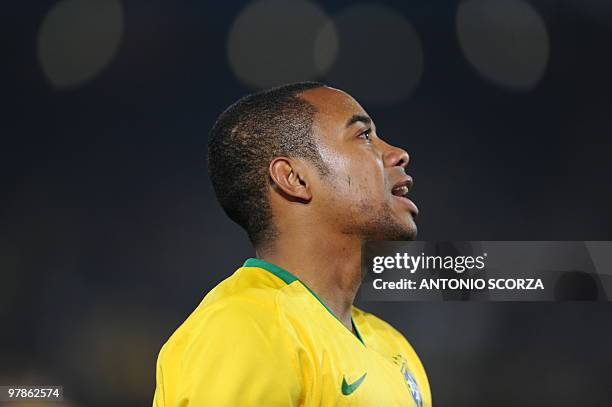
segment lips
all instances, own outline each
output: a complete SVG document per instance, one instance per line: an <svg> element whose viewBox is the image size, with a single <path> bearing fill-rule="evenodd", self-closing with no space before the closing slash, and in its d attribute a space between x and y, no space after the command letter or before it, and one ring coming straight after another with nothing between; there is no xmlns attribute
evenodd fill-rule
<svg viewBox="0 0 612 407"><path fill-rule="evenodd" d="M391 191L392 195L406 207L411 213L413 217L417 216L419 211L417 207L407 196L411 189L414 183L412 177L406 176L401 180L394 185Z"/></svg>
<svg viewBox="0 0 612 407"><path fill-rule="evenodd" d="M392 189L392 194L396 196L402 197L406 196L413 185L413 181L412 177L408 176L406 176L395 184Z"/></svg>
<svg viewBox="0 0 612 407"><path fill-rule="evenodd" d="M409 187L406 185L402 185L400 186L395 187L392 189L392 193L395 197L396 196L402 197L407 195L409 191Z"/></svg>

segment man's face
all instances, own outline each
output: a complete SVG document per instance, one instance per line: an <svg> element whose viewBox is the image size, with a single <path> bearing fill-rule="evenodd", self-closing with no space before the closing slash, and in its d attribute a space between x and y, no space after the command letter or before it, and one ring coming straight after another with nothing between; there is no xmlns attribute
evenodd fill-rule
<svg viewBox="0 0 612 407"><path fill-rule="evenodd" d="M404 196L412 186L412 178L404 172L410 158L404 150L388 144L378 137L374 123L363 109L352 97L341 91L330 88L318 88L303 93L301 97L314 105L318 110L313 127L324 163L329 167L329 174L318 177L312 181L313 202L320 211L320 220L345 233L357 235L365 239L378 240L411 240L416 237L417 229L414 219L419 212L414 203Z"/></svg>

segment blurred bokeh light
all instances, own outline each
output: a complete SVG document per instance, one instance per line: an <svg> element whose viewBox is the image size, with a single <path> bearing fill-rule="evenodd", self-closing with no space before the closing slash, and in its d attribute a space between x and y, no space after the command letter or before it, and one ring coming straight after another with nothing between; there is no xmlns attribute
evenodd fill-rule
<svg viewBox="0 0 612 407"><path fill-rule="evenodd" d="M62 0L52 7L43 21L38 36L38 56L43 72L53 86L60 88L68 88L82 83L94 77L102 71L112 60L120 45L124 26L123 5L117 0Z"/></svg>
<svg viewBox="0 0 612 407"><path fill-rule="evenodd" d="M289 2L281 0L260 0L246 6L237 17L229 32L228 41L228 56L231 67L239 79L252 88L264 88L295 81L311 80L317 77L318 71L315 61L315 43L318 30L328 22L328 18L321 8L311 1L299 0Z"/></svg>
<svg viewBox="0 0 612 407"><path fill-rule="evenodd" d="M424 57L419 37L413 26L397 11L377 3L368 3L351 6L342 10L333 18L334 29L330 22L319 34L319 44L330 44L328 50L321 53L329 56L337 47L337 57L333 63L327 62L333 59L327 56L321 64L325 67L331 64L326 78L331 84L347 91L360 100L375 105L393 104L409 96L418 84L423 71ZM337 31L337 46L335 36Z"/></svg>
<svg viewBox="0 0 612 407"><path fill-rule="evenodd" d="M549 57L549 39L545 23L535 9L528 3L521 0L468 0L459 5L456 22L459 42L466 58L484 77L495 83L511 89L520 90L528 90L533 88L543 76Z"/></svg>

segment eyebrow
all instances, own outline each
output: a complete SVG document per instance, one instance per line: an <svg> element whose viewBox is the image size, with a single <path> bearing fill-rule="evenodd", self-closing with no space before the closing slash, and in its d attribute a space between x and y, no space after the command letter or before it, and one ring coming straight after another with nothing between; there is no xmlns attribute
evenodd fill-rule
<svg viewBox="0 0 612 407"><path fill-rule="evenodd" d="M351 126L356 123L362 123L366 125L368 125L372 124L372 120L369 116L357 114L350 117L345 126L347 128Z"/></svg>

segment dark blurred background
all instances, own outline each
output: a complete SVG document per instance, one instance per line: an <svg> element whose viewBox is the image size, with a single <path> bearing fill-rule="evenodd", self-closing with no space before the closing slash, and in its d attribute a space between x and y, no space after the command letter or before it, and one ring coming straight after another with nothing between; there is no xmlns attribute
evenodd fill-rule
<svg viewBox="0 0 612 407"><path fill-rule="evenodd" d="M296 80L317 79L351 92L374 118L383 137L411 153L421 240L611 240L612 118L610 114L612 86L612 3L605 0L558 0L376 1L371 3L267 0L252 2L64 0L11 2L2 5L2 81L0 239L0 384L63 384L68 406L148 406L152 401L156 356L161 345L212 287L254 254L244 233L224 216L214 197L205 171L207 133L217 115L234 100L253 90ZM612 399L612 308L609 303L581 302L533 303L369 303L357 304L394 324L413 342L429 374L435 406L609 406Z"/></svg>

